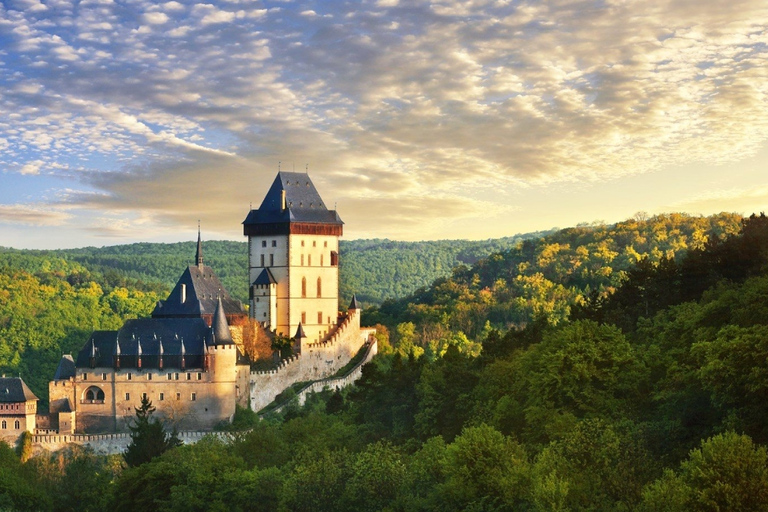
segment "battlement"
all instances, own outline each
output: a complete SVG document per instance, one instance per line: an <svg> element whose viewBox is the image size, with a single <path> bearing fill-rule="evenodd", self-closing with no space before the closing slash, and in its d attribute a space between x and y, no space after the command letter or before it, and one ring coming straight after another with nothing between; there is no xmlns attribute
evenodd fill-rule
<svg viewBox="0 0 768 512"><path fill-rule="evenodd" d="M51 451L57 451L71 444L91 447L97 454L115 454L124 452L127 448L131 441L130 433L92 434L56 434L46 431L36 432L32 437L33 448L34 452ZM213 436L226 442L232 440L232 435L225 432L195 431L181 431L176 434L183 444L193 444L207 436Z"/></svg>
<svg viewBox="0 0 768 512"><path fill-rule="evenodd" d="M301 354L295 354L285 359L282 359L275 368L271 370L255 371L250 372L252 376L263 375L274 375L287 368L292 364L298 362L300 359Z"/></svg>
<svg viewBox="0 0 768 512"><path fill-rule="evenodd" d="M341 320L323 339L318 342L312 343L308 343L304 346L309 349L313 349L335 343L350 325L354 326L354 320L357 320L357 328L359 328L359 316L357 310L350 310Z"/></svg>

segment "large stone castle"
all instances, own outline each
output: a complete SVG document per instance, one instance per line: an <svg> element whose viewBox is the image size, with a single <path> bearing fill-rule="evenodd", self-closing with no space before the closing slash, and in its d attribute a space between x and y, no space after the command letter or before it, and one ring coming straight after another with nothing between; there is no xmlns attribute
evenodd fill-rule
<svg viewBox="0 0 768 512"><path fill-rule="evenodd" d="M62 434L124 432L143 396L149 398L157 409L156 414L181 430L207 430L232 419L237 405L258 411L275 400L275 396L296 382L316 381L330 377L346 365L361 349L375 354L376 347L372 329L360 329L360 307L354 297L347 312L338 312L339 240L344 226L336 211L327 209L307 173L279 172L260 207L249 212L243 224L248 241L249 299L248 311L225 290L213 269L205 264L199 232L195 262L184 271L166 300L159 302L149 318L129 320L117 331L95 331L76 356L64 355L49 386L51 428ZM253 371L242 340L260 336L269 340L291 338L294 354L269 371Z"/></svg>

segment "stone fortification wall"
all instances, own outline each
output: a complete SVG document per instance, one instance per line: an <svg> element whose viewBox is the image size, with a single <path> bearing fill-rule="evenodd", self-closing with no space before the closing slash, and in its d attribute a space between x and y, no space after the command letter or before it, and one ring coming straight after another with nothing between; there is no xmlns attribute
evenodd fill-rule
<svg viewBox="0 0 768 512"><path fill-rule="evenodd" d="M361 361L344 376L319 380L309 384L297 393L297 397L299 405L304 405L308 396L312 393L316 393L328 389L339 390L352 384L362 377L362 367L369 362L377 353L377 343L376 339L372 337L371 343L368 345L366 354ZM274 412L279 412L289 404L285 404L276 408Z"/></svg>
<svg viewBox="0 0 768 512"><path fill-rule="evenodd" d="M285 361L275 370L264 372L252 372L250 382L250 405L252 410L259 411L274 401L277 395L290 386L298 382L319 380L329 377L345 366L362 347L374 331L360 328L360 310L351 310L349 314L325 340L317 343L308 343L303 345L301 354Z"/></svg>
<svg viewBox="0 0 768 512"><path fill-rule="evenodd" d="M60 450L71 444L90 447L98 454L115 454L124 452L130 443L130 434L124 433L114 434L76 434L72 435L40 434L33 435L33 452L37 454L47 451L52 452ZM226 441L231 440L231 434L224 432L211 432L183 431L178 433L179 439L185 444L193 444L206 436L215 436Z"/></svg>

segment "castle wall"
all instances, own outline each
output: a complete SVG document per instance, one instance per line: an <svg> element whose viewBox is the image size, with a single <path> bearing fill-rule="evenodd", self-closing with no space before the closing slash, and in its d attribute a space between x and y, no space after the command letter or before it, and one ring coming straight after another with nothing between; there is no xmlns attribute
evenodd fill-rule
<svg viewBox="0 0 768 512"><path fill-rule="evenodd" d="M378 350L376 338L371 336L371 343L365 356L350 372L341 377L333 378L329 378L313 382L301 390L297 395L299 405L304 405L309 395L313 393L317 393L326 389L339 390L353 384L362 377L362 367L373 359ZM275 412L279 412L286 406L282 406L275 409Z"/></svg>
<svg viewBox="0 0 768 512"><path fill-rule="evenodd" d="M360 312L352 309L349 315L327 341L320 343L307 343L303 345L301 354L282 362L278 369L266 372L252 372L250 380L250 401L251 409L257 412L274 401L278 394L295 383L299 382L323 379L331 376L344 367L361 348L374 330L360 328Z"/></svg>
<svg viewBox="0 0 768 512"><path fill-rule="evenodd" d="M72 444L91 447L95 453L106 455L123 453L131 443L130 433L113 433L111 434L75 434L71 435L49 434L33 435L33 451L35 455L45 452L54 452L62 449ZM216 437L226 442L231 440L231 435L224 432L180 431L177 436L185 444L193 444L205 437L210 436Z"/></svg>

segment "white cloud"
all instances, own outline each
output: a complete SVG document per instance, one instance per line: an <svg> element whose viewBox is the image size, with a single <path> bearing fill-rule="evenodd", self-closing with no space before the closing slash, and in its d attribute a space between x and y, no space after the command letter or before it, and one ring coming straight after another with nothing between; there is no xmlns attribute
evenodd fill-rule
<svg viewBox="0 0 768 512"><path fill-rule="evenodd" d="M165 13L159 12L148 12L143 14L143 18L146 23L153 25L160 25L164 24L168 22L170 18Z"/></svg>
<svg viewBox="0 0 768 512"><path fill-rule="evenodd" d="M20 172L23 175L35 175L39 174L41 168L44 164L44 162L40 160L35 160L25 164L21 167Z"/></svg>

